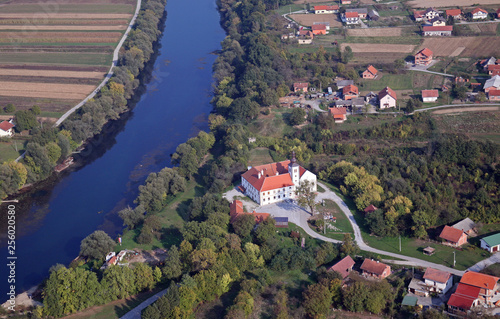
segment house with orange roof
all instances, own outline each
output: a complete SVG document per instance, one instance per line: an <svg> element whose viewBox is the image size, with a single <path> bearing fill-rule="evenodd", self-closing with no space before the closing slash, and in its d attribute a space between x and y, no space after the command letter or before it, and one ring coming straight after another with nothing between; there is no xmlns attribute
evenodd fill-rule
<svg viewBox="0 0 500 319"><path fill-rule="evenodd" d="M376 78L378 74L378 70L376 69L371 65L369 65L365 71L362 74L363 79L374 79Z"/></svg>
<svg viewBox="0 0 500 319"><path fill-rule="evenodd" d="M439 96L439 94L438 90L422 90L421 93L423 102L436 102Z"/></svg>
<svg viewBox="0 0 500 319"><path fill-rule="evenodd" d="M314 35L326 35L327 31L326 30L326 25L324 24L313 24L311 27L312 31Z"/></svg>
<svg viewBox="0 0 500 319"><path fill-rule="evenodd" d="M346 113L347 115L347 111L346 107L330 107L329 110L329 114L333 116L335 121L335 123L343 123L347 118Z"/></svg>
<svg viewBox="0 0 500 319"><path fill-rule="evenodd" d="M308 83L306 82L297 82L293 84L293 89L295 93L302 91L303 93L307 93L308 91Z"/></svg>
<svg viewBox="0 0 500 319"><path fill-rule="evenodd" d="M350 4L353 2L350 0L341 0L341 4Z"/></svg>
<svg viewBox="0 0 500 319"><path fill-rule="evenodd" d="M296 187L308 180L309 181L312 191L316 192L317 188L317 183L316 175L299 165L296 160L294 151L291 160L289 160L252 167L241 176L242 182L242 187L245 194L260 205L265 205L296 198Z"/></svg>
<svg viewBox="0 0 500 319"><path fill-rule="evenodd" d="M12 129L16 126L11 122L13 121L2 121L0 124L0 137L12 137L14 134L14 130Z"/></svg>
<svg viewBox="0 0 500 319"><path fill-rule="evenodd" d="M415 54L414 59L416 65L428 65L432 62L433 58L433 53L430 49L426 48L424 48Z"/></svg>
<svg viewBox="0 0 500 319"><path fill-rule="evenodd" d="M488 93L488 99L491 101L500 101L500 90L490 90Z"/></svg>
<svg viewBox="0 0 500 319"><path fill-rule="evenodd" d="M446 16L448 17L450 16L454 18L455 19L461 19L462 17L462 13L461 9L449 9L447 10L446 11Z"/></svg>
<svg viewBox="0 0 500 319"><path fill-rule="evenodd" d="M240 216L245 215L250 215L254 216L256 225L260 223L269 217L270 217L270 213L257 213L255 210L251 213L245 212L243 207L243 203L242 202L238 200L234 200L230 205L230 223L232 223L240 217Z"/></svg>
<svg viewBox="0 0 500 319"><path fill-rule="evenodd" d="M341 260L328 269L328 271L337 271L342 277L344 279L348 276L352 269L355 264L354 260L349 256L347 256Z"/></svg>
<svg viewBox="0 0 500 319"><path fill-rule="evenodd" d="M394 91L388 87L384 88L386 89L381 90L378 94L379 105L380 109L383 109L392 107L396 107L397 97L395 91Z"/></svg>
<svg viewBox="0 0 500 319"><path fill-rule="evenodd" d="M360 17L358 13L356 12L346 12L342 14L342 22L346 23L348 25L355 24L359 24L360 22Z"/></svg>
<svg viewBox="0 0 500 319"><path fill-rule="evenodd" d="M337 13L339 10L339 6L337 5L319 5L313 7L314 9L314 13L317 14L330 14Z"/></svg>
<svg viewBox="0 0 500 319"><path fill-rule="evenodd" d="M499 75L500 69L500 64L489 64L491 65L487 65L487 70L489 75L493 76L495 75Z"/></svg>
<svg viewBox="0 0 500 319"><path fill-rule="evenodd" d="M439 236L443 241L444 244L449 245L455 247L459 247L464 244L467 243L467 236L465 232L459 229L458 229L445 225L445 226Z"/></svg>
<svg viewBox="0 0 500 319"><path fill-rule="evenodd" d="M364 211L366 213L370 213L376 211L378 208L371 204L365 208Z"/></svg>
<svg viewBox="0 0 500 319"><path fill-rule="evenodd" d="M344 100L350 100L359 96L359 91L357 86L353 85L346 85L342 90Z"/></svg>
<svg viewBox="0 0 500 319"><path fill-rule="evenodd" d="M476 20L479 19L486 19L488 16L488 11L485 10L480 8L475 8L471 13L472 19Z"/></svg>
<svg viewBox="0 0 500 319"><path fill-rule="evenodd" d="M374 261L373 259L365 259L360 269L362 270L362 275L366 277L373 277L379 279L383 279L387 277L391 274L391 270L390 266L387 265L378 261Z"/></svg>

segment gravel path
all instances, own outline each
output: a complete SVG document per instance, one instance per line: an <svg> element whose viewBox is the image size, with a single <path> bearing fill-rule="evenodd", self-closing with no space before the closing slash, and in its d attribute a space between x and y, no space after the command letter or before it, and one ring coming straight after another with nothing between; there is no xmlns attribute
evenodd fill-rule
<svg viewBox="0 0 500 319"><path fill-rule="evenodd" d="M157 299L166 294L168 288L164 290L163 290L149 298L130 311L120 318L121 319L141 319L141 314L142 310L149 306L150 304L154 303Z"/></svg>

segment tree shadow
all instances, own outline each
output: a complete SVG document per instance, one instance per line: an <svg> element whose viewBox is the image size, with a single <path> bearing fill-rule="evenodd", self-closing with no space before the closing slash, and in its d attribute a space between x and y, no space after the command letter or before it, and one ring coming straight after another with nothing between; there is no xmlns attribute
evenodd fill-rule
<svg viewBox="0 0 500 319"><path fill-rule="evenodd" d="M161 231L161 242L165 248L169 248L173 245L179 246L180 245L182 236L179 229L175 227L171 227L167 228L163 228Z"/></svg>

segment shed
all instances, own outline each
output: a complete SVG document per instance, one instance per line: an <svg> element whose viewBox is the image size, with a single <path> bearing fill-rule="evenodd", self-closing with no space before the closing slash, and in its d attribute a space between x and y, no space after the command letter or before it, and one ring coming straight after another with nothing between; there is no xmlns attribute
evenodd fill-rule
<svg viewBox="0 0 500 319"><path fill-rule="evenodd" d="M288 217L276 217L272 218L275 220L275 226L281 228L281 227L285 228L288 227Z"/></svg>
<svg viewBox="0 0 500 319"><path fill-rule="evenodd" d="M427 247L424 249L423 248L423 253L426 255L431 256L435 253L435 249L429 246Z"/></svg>
<svg viewBox="0 0 500 319"><path fill-rule="evenodd" d="M480 247L492 253L500 251L500 233L498 233L493 235L485 237L480 240Z"/></svg>
<svg viewBox="0 0 500 319"><path fill-rule="evenodd" d="M458 222L451 227L462 230L464 232L468 235L475 233L475 229L476 225L471 219L467 218L466 218Z"/></svg>
<svg viewBox="0 0 500 319"><path fill-rule="evenodd" d="M402 303L403 306L416 306L418 299L416 296L412 296L408 295L404 297Z"/></svg>

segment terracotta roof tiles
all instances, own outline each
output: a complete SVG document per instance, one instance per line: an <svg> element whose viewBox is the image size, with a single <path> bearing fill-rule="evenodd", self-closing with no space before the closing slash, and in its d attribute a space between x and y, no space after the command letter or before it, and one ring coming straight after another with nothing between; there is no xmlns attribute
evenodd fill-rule
<svg viewBox="0 0 500 319"><path fill-rule="evenodd" d="M344 279L349 275L349 270L351 270L355 263L353 259L349 256L347 256L341 260L330 268L329 270L331 271L335 271L339 272L342 276L343 280Z"/></svg>
<svg viewBox="0 0 500 319"><path fill-rule="evenodd" d="M422 97L426 98L427 97L439 97L439 93L438 90L422 90L421 93L422 93Z"/></svg>
<svg viewBox="0 0 500 319"><path fill-rule="evenodd" d="M388 266L385 264L375 261L371 259L365 259L360 269L380 276Z"/></svg>
<svg viewBox="0 0 500 319"><path fill-rule="evenodd" d="M7 121L4 121L0 123L0 129L4 131L8 131L10 129L14 127L15 126L11 123Z"/></svg>
<svg viewBox="0 0 500 319"><path fill-rule="evenodd" d="M432 268L427 268L423 278L426 279L441 283L446 283L450 277L452 275L448 272L444 272L446 271L439 270Z"/></svg>
<svg viewBox="0 0 500 319"><path fill-rule="evenodd" d="M494 289L497 283L500 278L484 274L471 271L468 271L463 275L461 280L460 283L462 283L477 287L489 289L491 290Z"/></svg>
<svg viewBox="0 0 500 319"><path fill-rule="evenodd" d="M439 237L451 242L456 243L458 243L461 237L464 233L463 231L446 225L443 229Z"/></svg>

